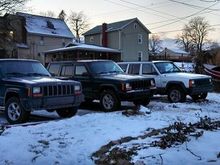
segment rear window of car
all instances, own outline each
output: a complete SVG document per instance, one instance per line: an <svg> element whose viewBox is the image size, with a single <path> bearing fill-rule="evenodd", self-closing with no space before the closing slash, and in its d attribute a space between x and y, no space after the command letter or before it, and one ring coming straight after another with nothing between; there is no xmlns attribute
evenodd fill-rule
<svg viewBox="0 0 220 165"><path fill-rule="evenodd" d="M73 76L74 71L73 73L74 70L74 66L72 65L65 65L62 67L61 76L66 76L70 77Z"/></svg>
<svg viewBox="0 0 220 165"><path fill-rule="evenodd" d="M145 75L153 75L157 74L157 73L153 66L151 65L153 64L142 64L142 74Z"/></svg>
<svg viewBox="0 0 220 165"><path fill-rule="evenodd" d="M139 74L140 68L140 64L130 64L129 67L128 74L140 75Z"/></svg>

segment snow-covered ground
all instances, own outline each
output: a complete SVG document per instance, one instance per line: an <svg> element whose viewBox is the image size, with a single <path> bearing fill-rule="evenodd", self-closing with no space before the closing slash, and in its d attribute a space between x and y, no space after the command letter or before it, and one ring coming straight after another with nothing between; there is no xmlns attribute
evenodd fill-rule
<svg viewBox="0 0 220 165"><path fill-rule="evenodd" d="M106 113L95 112L82 114L83 112L69 119L63 120L51 120L50 122L29 126L15 126L4 130L0 137L0 164L11 164L15 165L32 164L66 164L71 165L79 164L86 165L95 164L91 157L92 153L96 152L102 146L113 140L117 140L123 137L131 136L134 137L139 136L151 128L157 129L166 127L175 122L194 123L199 121L201 117L207 116L214 120L220 120L220 94L210 93L206 101L194 103L189 97L186 103L179 103L171 104L164 98L157 97L151 101L147 108L141 107L141 111L147 110L152 112L150 114L125 117L121 111ZM220 152L220 130L215 131L205 131L203 135L197 139L192 137L186 143L165 149L161 149L157 147L147 147L138 151L137 155L132 156L132 161L140 164L140 160L147 164L210 164L220 164L220 158L217 156ZM148 144L153 138L146 138L123 144L128 147L133 143ZM4 120L0 118L0 123Z"/></svg>

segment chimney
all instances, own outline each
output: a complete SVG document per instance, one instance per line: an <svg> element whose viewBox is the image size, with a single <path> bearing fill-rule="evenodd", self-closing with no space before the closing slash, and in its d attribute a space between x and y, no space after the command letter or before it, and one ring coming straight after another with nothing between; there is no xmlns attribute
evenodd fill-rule
<svg viewBox="0 0 220 165"><path fill-rule="evenodd" d="M108 24L104 23L102 25L102 45L103 47L107 47L108 45L108 38L107 29L107 25Z"/></svg>

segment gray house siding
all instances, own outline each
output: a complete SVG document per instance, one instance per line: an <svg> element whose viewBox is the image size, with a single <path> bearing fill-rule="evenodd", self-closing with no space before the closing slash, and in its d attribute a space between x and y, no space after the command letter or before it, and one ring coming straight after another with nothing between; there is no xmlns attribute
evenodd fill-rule
<svg viewBox="0 0 220 165"><path fill-rule="evenodd" d="M93 34L95 35L90 35L85 37L85 43L95 45L101 46L101 34Z"/></svg>
<svg viewBox="0 0 220 165"><path fill-rule="evenodd" d="M119 47L119 32L117 31L113 31L115 32L109 32L108 35L108 47L115 49L119 49L117 50L121 49Z"/></svg>
<svg viewBox="0 0 220 165"><path fill-rule="evenodd" d="M148 52L148 42L149 34L147 34L145 30L135 21L122 30L122 51L123 49L122 56L122 60L125 61L138 61L139 52L142 52L142 61L145 61L149 59ZM138 36L141 35L142 37L142 43L138 43Z"/></svg>

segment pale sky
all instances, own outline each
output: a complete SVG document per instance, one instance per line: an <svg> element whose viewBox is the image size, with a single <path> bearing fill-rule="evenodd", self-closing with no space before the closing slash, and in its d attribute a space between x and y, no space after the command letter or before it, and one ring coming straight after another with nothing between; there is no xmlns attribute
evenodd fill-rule
<svg viewBox="0 0 220 165"><path fill-rule="evenodd" d="M78 12L83 11L84 13L89 19L90 28L103 23L110 23L123 20L137 17L152 33L157 33L163 38L174 38L180 31L183 27L183 25L187 23L189 19L198 16L202 16L206 18L210 25L212 25L215 31L211 32L209 36L210 39L220 42L220 0L190 0L192 1L184 0L31 0L26 6L30 7L33 13L37 13L41 12L52 11L57 15L63 9L67 14L71 11Z"/></svg>

